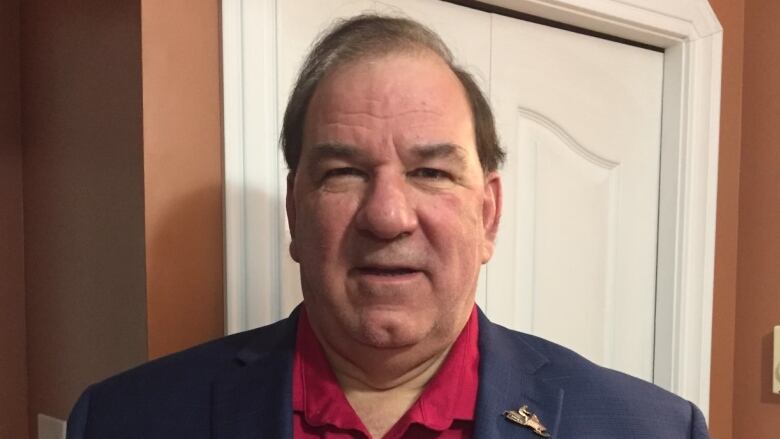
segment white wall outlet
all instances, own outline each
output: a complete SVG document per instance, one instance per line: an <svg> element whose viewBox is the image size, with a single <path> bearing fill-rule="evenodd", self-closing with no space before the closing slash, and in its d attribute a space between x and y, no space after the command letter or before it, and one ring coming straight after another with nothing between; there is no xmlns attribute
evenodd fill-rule
<svg viewBox="0 0 780 439"><path fill-rule="evenodd" d="M774 353L773 358L772 371L773 393L780 394L780 326L774 326Z"/></svg>
<svg viewBox="0 0 780 439"><path fill-rule="evenodd" d="M66 435L66 422L56 418L42 414L37 414L38 435L38 439L65 439Z"/></svg>

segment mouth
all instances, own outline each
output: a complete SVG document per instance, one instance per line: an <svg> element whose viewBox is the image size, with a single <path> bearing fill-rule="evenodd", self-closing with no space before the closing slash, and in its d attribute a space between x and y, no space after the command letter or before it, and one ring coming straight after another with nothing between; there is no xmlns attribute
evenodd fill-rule
<svg viewBox="0 0 780 439"><path fill-rule="evenodd" d="M400 266L361 266L355 268L355 272L359 275L364 276L378 277L386 279L400 279L410 277L422 272L420 270L412 267Z"/></svg>

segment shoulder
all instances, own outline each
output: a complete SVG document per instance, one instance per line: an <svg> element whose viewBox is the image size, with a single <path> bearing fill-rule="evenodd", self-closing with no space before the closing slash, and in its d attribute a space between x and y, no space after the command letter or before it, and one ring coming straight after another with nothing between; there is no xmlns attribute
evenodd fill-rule
<svg viewBox="0 0 780 439"><path fill-rule="evenodd" d="M505 339L502 347L514 350L513 354L527 357L532 356L536 359L534 368L538 369L538 373L545 381L565 384L566 388L612 393L620 394L637 392L665 399L680 399L676 396L651 383L631 376L596 364L570 349L540 337L512 330L496 324L489 323L493 338Z"/></svg>
<svg viewBox="0 0 780 439"><path fill-rule="evenodd" d="M514 331L491 323L495 336L511 341L505 345L515 347L515 355L526 355L531 352L543 359L534 374L544 381L562 390L564 395L561 428L562 437L568 437L576 431L575 437L614 437L615 430L633 438L679 437L703 439L708 437L703 416L697 407L688 401L652 383L596 364L573 351L560 345L538 337Z"/></svg>
<svg viewBox="0 0 780 439"><path fill-rule="evenodd" d="M223 372L240 366L254 356L263 354L277 348L291 335L288 330L290 325L287 319L270 325L220 338L149 362L119 374L93 386L93 392L119 389L123 390L143 384L150 391L179 390L183 392L193 392L210 383L213 378Z"/></svg>
<svg viewBox="0 0 780 439"><path fill-rule="evenodd" d="M586 391L590 393L631 396L638 395L675 401L682 399L654 384L618 371L598 365L572 350L542 338L522 333L512 331L514 335L546 357L548 362L540 373L549 382L559 383L569 390Z"/></svg>
<svg viewBox="0 0 780 439"><path fill-rule="evenodd" d="M68 424L68 438L95 437L136 437L147 428L159 435L152 437L167 437L162 433L168 431L169 437L197 437L209 431L209 423L213 383L222 377L229 376L245 365L265 355L275 354L282 349L292 350L294 346L294 325L289 318L271 325L221 338L141 365L92 385L84 392L72 411ZM99 431L100 435L86 434L87 424L90 431Z"/></svg>

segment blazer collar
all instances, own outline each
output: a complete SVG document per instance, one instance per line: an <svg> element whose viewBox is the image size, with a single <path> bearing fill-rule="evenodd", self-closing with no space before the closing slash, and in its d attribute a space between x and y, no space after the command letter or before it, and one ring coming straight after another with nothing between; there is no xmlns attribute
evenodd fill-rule
<svg viewBox="0 0 780 439"><path fill-rule="evenodd" d="M518 425L505 419L503 412L509 410L518 410L522 405L527 405L530 411L538 416L539 420L547 429L553 439L557 438L564 393L562 389L547 382L537 374L549 363L548 358L536 350L515 333L490 322L480 309L479 314L479 348L480 352L479 383L474 434L475 438L486 438L506 437L536 439L541 438L529 428Z"/></svg>
<svg viewBox="0 0 780 439"><path fill-rule="evenodd" d="M263 336L254 335L247 346L238 353L235 360L235 366L216 379L212 388L212 439L292 438L292 370L298 315L297 307L288 318L280 321L263 331Z"/></svg>

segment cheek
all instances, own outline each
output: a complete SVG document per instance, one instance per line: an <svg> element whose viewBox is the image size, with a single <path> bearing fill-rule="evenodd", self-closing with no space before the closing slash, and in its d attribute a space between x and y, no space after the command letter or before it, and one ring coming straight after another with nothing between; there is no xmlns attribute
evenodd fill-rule
<svg viewBox="0 0 780 439"><path fill-rule="evenodd" d="M297 244L300 252L313 258L316 265L320 265L324 254L332 255L337 252L343 239L347 232L354 215L355 205L353 201L331 194L310 197L301 204L297 216Z"/></svg>
<svg viewBox="0 0 780 439"><path fill-rule="evenodd" d="M454 196L437 197L422 204L423 208L420 213L420 220L430 241L436 247L440 257L450 260L458 258L465 267L472 263L472 256L476 255L482 231L481 210L481 205L470 197L468 198Z"/></svg>

